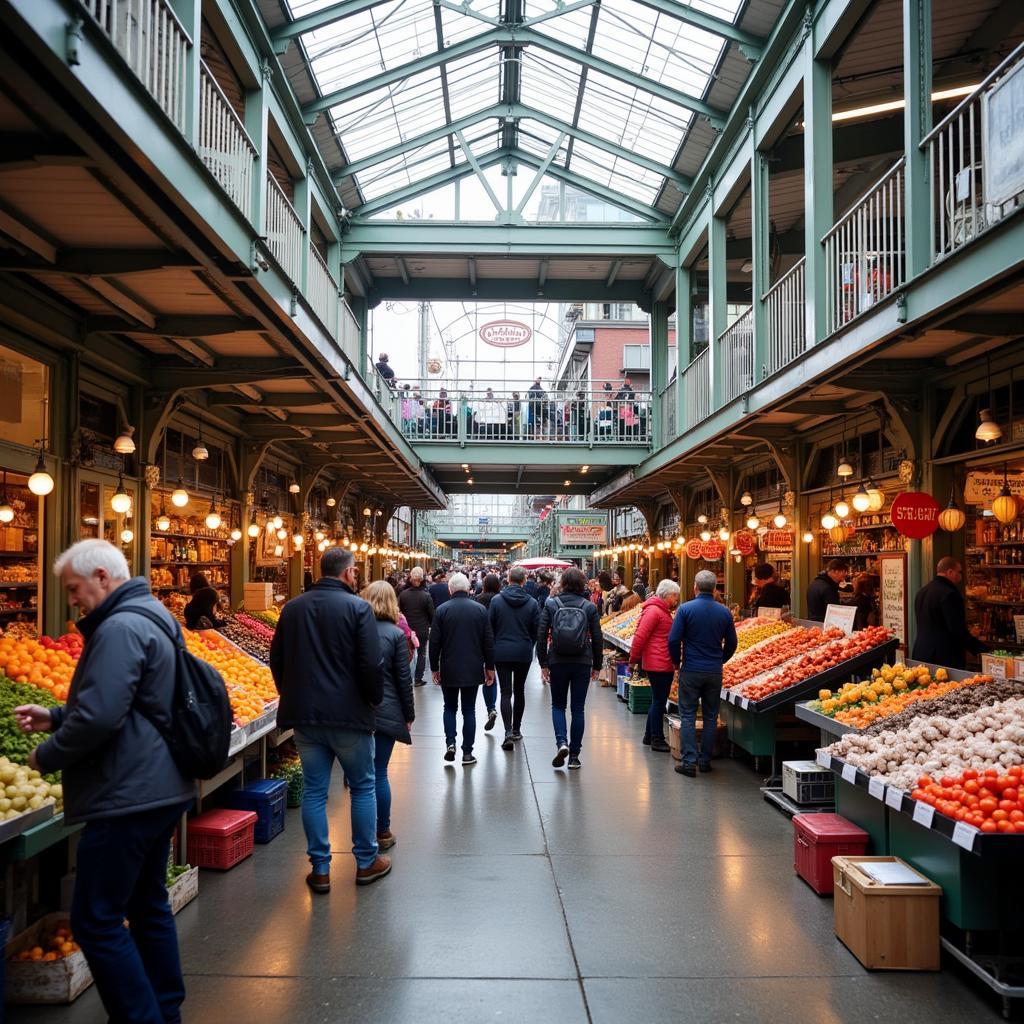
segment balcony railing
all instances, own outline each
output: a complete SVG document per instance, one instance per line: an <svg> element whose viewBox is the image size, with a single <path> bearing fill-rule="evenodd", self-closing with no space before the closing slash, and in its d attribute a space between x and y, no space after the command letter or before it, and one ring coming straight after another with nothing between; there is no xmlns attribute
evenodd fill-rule
<svg viewBox="0 0 1024 1024"><path fill-rule="evenodd" d="M666 444L674 438L679 432L677 428L677 398L678 378L671 381L660 394L662 433L662 443Z"/></svg>
<svg viewBox="0 0 1024 1024"><path fill-rule="evenodd" d="M831 334L902 286L905 280L904 161L902 157L864 196L847 211L824 237L826 288L826 333Z"/></svg>
<svg viewBox="0 0 1024 1024"><path fill-rule="evenodd" d="M708 417L711 410L711 394L709 364L709 350L704 348L683 371L685 429L689 430Z"/></svg>
<svg viewBox="0 0 1024 1024"><path fill-rule="evenodd" d="M179 130L184 133L186 125L187 57L192 41L167 0L80 0L81 4L97 22L150 94Z"/></svg>
<svg viewBox="0 0 1024 1024"><path fill-rule="evenodd" d="M718 339L718 350L722 365L722 388L723 404L727 404L750 389L754 382L754 348L753 307L749 307Z"/></svg>
<svg viewBox="0 0 1024 1024"><path fill-rule="evenodd" d="M353 364L358 365L361 329L359 321L345 299L341 299L339 310L340 321L338 335L339 341L343 350Z"/></svg>
<svg viewBox="0 0 1024 1024"><path fill-rule="evenodd" d="M251 216L252 182L257 151L244 126L207 66L203 63L200 70L200 100L198 150L200 157L224 190L247 219Z"/></svg>
<svg viewBox="0 0 1024 1024"><path fill-rule="evenodd" d="M326 262L312 242L309 247L310 257L308 276L307 298L314 311L332 336L336 336L339 297L337 284Z"/></svg>
<svg viewBox="0 0 1024 1024"><path fill-rule="evenodd" d="M1024 107L1024 71L1014 75L1024 61L1024 43L1015 49L988 77L926 136L920 145L928 151L931 184L932 260L941 259L957 251L1022 203L1024 195L1015 154L1019 152L1020 112ZM1001 145L996 124L1018 137L1017 146Z"/></svg>
<svg viewBox="0 0 1024 1024"><path fill-rule="evenodd" d="M620 390L605 389L600 382L590 382L589 388L532 392L525 386L521 389L458 390L454 388L418 388L410 382L409 392L400 383L396 388L402 432L410 440L420 442L529 442L588 445L603 444L648 446L651 439L651 392L621 390L621 381L613 385Z"/></svg>
<svg viewBox="0 0 1024 1024"><path fill-rule="evenodd" d="M806 346L805 285L805 259L801 258L764 296L767 337L765 375L770 376L781 369L802 354Z"/></svg>
<svg viewBox="0 0 1024 1024"><path fill-rule="evenodd" d="M272 175L268 173L265 227L268 248L280 267L295 285L300 283L304 248L304 231L302 221L289 200Z"/></svg>

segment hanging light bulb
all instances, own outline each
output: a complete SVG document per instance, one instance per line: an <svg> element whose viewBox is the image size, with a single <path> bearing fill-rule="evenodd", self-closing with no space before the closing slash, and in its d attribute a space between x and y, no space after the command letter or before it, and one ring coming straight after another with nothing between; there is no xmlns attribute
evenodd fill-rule
<svg viewBox="0 0 1024 1024"><path fill-rule="evenodd" d="M3 471L3 489L0 495L0 523L5 524L13 520L15 513L14 509L9 500L6 488L6 471Z"/></svg>
<svg viewBox="0 0 1024 1024"><path fill-rule="evenodd" d="M749 491L744 491L740 498L740 502L745 508L753 504L753 500L752 496Z"/></svg>
<svg viewBox="0 0 1024 1024"><path fill-rule="evenodd" d="M837 474L840 478L845 479L853 475L854 471L853 467L847 458L844 455L837 468Z"/></svg>
<svg viewBox="0 0 1024 1024"><path fill-rule="evenodd" d="M276 535L277 539L282 541L286 539L288 535L287 530L281 528L276 531Z"/></svg>
<svg viewBox="0 0 1024 1024"><path fill-rule="evenodd" d="M275 514L270 521L274 530L280 530L283 525L283 520L281 516L277 514Z"/></svg>
<svg viewBox="0 0 1024 1024"><path fill-rule="evenodd" d="M703 514L698 515L697 520L698 524L703 525L708 524L708 515L701 513Z"/></svg>
<svg viewBox="0 0 1024 1024"><path fill-rule="evenodd" d="M175 490L172 492L171 499L173 506L180 508L185 507L189 501L189 496L184 487L182 479L179 477Z"/></svg>
<svg viewBox="0 0 1024 1024"><path fill-rule="evenodd" d="M867 489L867 493L869 500L869 511L874 512L878 512L884 507L885 501L885 497L884 493L873 480L870 481Z"/></svg>
<svg viewBox="0 0 1024 1024"><path fill-rule="evenodd" d="M260 528L257 522L255 509L251 510L250 522L247 528L247 535L251 538L257 538L260 532Z"/></svg>
<svg viewBox="0 0 1024 1024"><path fill-rule="evenodd" d="M231 541L236 542L242 538L242 532L240 528L236 526L231 529L229 537Z"/></svg>
<svg viewBox="0 0 1024 1024"><path fill-rule="evenodd" d="M317 550L321 553L326 550L327 546L328 546L326 541L320 541L317 545Z"/></svg>
<svg viewBox="0 0 1024 1024"><path fill-rule="evenodd" d="M365 506L362 511L363 517L369 517L371 514L371 509L367 506Z"/></svg>
<svg viewBox="0 0 1024 1024"><path fill-rule="evenodd" d="M963 510L956 506L954 491L954 485L951 484L948 506L940 513L938 519L939 525L945 532L954 532L963 527L966 521L966 516Z"/></svg>
<svg viewBox="0 0 1024 1024"><path fill-rule="evenodd" d="M221 517L216 507L215 498L213 498L208 512L205 521L207 528L211 530L215 530L219 528L221 524Z"/></svg>
<svg viewBox="0 0 1024 1024"><path fill-rule="evenodd" d="M44 496L50 494L54 488L54 480L47 470L44 462L42 445L40 445L40 453L33 473L29 478L28 483L29 491L38 496Z"/></svg>
<svg viewBox="0 0 1024 1024"><path fill-rule="evenodd" d="M134 538L134 533L130 528L126 527L121 532L120 536L122 543L127 544L131 543Z"/></svg>
<svg viewBox="0 0 1024 1024"><path fill-rule="evenodd" d="M118 482L117 487L110 501L111 509L117 514L122 515L127 513L131 507L131 499L124 487L123 478L119 472Z"/></svg>
<svg viewBox="0 0 1024 1024"><path fill-rule="evenodd" d="M821 525L823 529L830 530L839 525L839 521L830 509L824 513L821 518Z"/></svg>
<svg viewBox="0 0 1024 1024"><path fill-rule="evenodd" d="M871 499L862 481L852 499L852 505L855 511L862 513L866 512L870 507Z"/></svg>
<svg viewBox="0 0 1024 1024"><path fill-rule="evenodd" d="M1011 493L1008 487L1008 482L1006 466L1004 463L1004 482L997 497L992 501L992 513L999 522L1005 525L1012 523L1016 520L1018 513L1017 499Z"/></svg>
<svg viewBox="0 0 1024 1024"><path fill-rule="evenodd" d="M751 530L756 530L760 525L760 519L754 514L752 514L746 518L746 527Z"/></svg>
<svg viewBox="0 0 1024 1024"><path fill-rule="evenodd" d="M803 532L802 538L803 542L807 544L812 543L814 539L814 535L812 531L808 529Z"/></svg>
<svg viewBox="0 0 1024 1024"><path fill-rule="evenodd" d="M289 484L288 489L289 493L296 494L300 492L300 487L299 482L293 481Z"/></svg>
<svg viewBox="0 0 1024 1024"><path fill-rule="evenodd" d="M304 535L300 532L296 532L292 537L293 546L297 549L301 548L304 543Z"/></svg>
<svg viewBox="0 0 1024 1024"><path fill-rule="evenodd" d="M789 523L783 509L783 500L781 480L780 479L779 490L779 501L778 510L773 519L774 526L778 529L782 529Z"/></svg>
<svg viewBox="0 0 1024 1024"><path fill-rule="evenodd" d="M191 453L193 458L197 461L206 461L209 457L209 451L202 439L200 438Z"/></svg>
<svg viewBox="0 0 1024 1024"><path fill-rule="evenodd" d="M995 420L990 408L980 410L979 417L980 421L975 433L976 439L985 443L993 443L1002 438L1003 432L1000 426Z"/></svg>
<svg viewBox="0 0 1024 1024"><path fill-rule="evenodd" d="M835 515L841 520L848 518L850 513L850 506L842 495L835 505Z"/></svg>
<svg viewBox="0 0 1024 1024"><path fill-rule="evenodd" d="M159 531L164 532L170 529L171 522L169 517L165 510L162 497L161 502L161 508L156 521L156 526Z"/></svg>
<svg viewBox="0 0 1024 1024"><path fill-rule="evenodd" d="M117 436L113 443L113 450L119 454L126 455L133 454L136 450L136 445L133 439L134 427L130 426L126 426L122 433Z"/></svg>
<svg viewBox="0 0 1024 1024"><path fill-rule="evenodd" d="M314 532L314 537L317 542L321 541L325 538L325 534L322 530L318 530Z"/></svg>
<svg viewBox="0 0 1024 1024"><path fill-rule="evenodd" d="M337 502L334 497L328 497L326 500L326 507L332 508L336 506Z"/></svg>
<svg viewBox="0 0 1024 1024"><path fill-rule="evenodd" d="M724 543L730 539L731 533L728 526L723 523L719 529L718 534L720 540Z"/></svg>

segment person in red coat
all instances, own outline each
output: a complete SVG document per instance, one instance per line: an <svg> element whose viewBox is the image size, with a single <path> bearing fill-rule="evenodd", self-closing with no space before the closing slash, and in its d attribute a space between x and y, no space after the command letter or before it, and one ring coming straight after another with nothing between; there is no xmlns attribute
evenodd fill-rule
<svg viewBox="0 0 1024 1024"><path fill-rule="evenodd" d="M672 625L674 609L679 605L680 586L667 578L659 583L655 595L644 602L640 620L632 640L629 660L632 665L639 665L648 677L652 688L652 700L642 743L650 746L652 751L665 752L670 749L664 737L664 714L675 666L669 654L668 639Z"/></svg>

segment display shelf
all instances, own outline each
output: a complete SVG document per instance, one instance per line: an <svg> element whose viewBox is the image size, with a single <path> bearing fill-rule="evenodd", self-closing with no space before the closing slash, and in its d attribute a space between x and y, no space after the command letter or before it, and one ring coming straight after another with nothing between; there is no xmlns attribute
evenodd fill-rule
<svg viewBox="0 0 1024 1024"><path fill-rule="evenodd" d="M24 560L36 560L38 557L38 552L34 551L8 551L4 550L0 552L0 558L12 558Z"/></svg>
<svg viewBox="0 0 1024 1024"><path fill-rule="evenodd" d="M966 600L981 604L1009 607L1024 607L1024 601L1007 601L998 599L994 599L975 597L967 597Z"/></svg>
<svg viewBox="0 0 1024 1024"><path fill-rule="evenodd" d="M54 813L54 805L50 803L33 810L26 811L12 819L0 822L0 845L16 838L26 831L37 826L53 817Z"/></svg>
<svg viewBox="0 0 1024 1024"><path fill-rule="evenodd" d="M768 802L773 804L789 818L797 814L835 813L835 803L802 805L798 804L785 794L781 787L771 786L763 786L760 790L764 799Z"/></svg>
<svg viewBox="0 0 1024 1024"><path fill-rule="evenodd" d="M159 531L154 529L152 533L152 539L168 538L179 539L197 539L223 543L227 544L227 538L216 533L207 532L193 533L180 533Z"/></svg>
<svg viewBox="0 0 1024 1024"><path fill-rule="evenodd" d="M202 561L176 561L151 559L151 566L167 566L176 567L222 565L226 564L226 560L222 559Z"/></svg>
<svg viewBox="0 0 1024 1024"><path fill-rule="evenodd" d="M797 718L818 728L822 733L832 737L838 738L850 732L861 732L858 728L846 725L809 707L810 702L796 703L795 712Z"/></svg>
<svg viewBox="0 0 1024 1024"><path fill-rule="evenodd" d="M627 653L631 651L631 640L620 638L614 634L607 632L602 632L605 642Z"/></svg>
<svg viewBox="0 0 1024 1024"><path fill-rule="evenodd" d="M63 813L56 815L33 827L25 830L16 838L2 847L3 854L8 860L17 861L28 860L80 830L84 824L65 825Z"/></svg>
<svg viewBox="0 0 1024 1024"><path fill-rule="evenodd" d="M26 607L14 608L0 608L0 615L21 614L37 614L38 609L33 606L24 606Z"/></svg>
<svg viewBox="0 0 1024 1024"><path fill-rule="evenodd" d="M22 589L37 588L39 583L36 581L25 582L9 581L4 581L0 580L0 588Z"/></svg>

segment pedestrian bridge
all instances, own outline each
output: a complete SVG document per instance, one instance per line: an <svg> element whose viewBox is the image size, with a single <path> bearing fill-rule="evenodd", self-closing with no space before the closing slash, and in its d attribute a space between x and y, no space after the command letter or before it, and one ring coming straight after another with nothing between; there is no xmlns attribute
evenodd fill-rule
<svg viewBox="0 0 1024 1024"><path fill-rule="evenodd" d="M449 543L464 541L472 541L476 543L521 541L529 539L535 530L538 521L536 516L522 515L476 515L438 512L429 514L429 525L437 539Z"/></svg>

